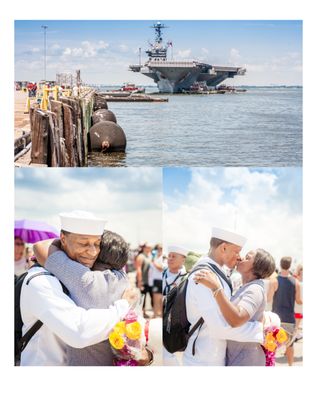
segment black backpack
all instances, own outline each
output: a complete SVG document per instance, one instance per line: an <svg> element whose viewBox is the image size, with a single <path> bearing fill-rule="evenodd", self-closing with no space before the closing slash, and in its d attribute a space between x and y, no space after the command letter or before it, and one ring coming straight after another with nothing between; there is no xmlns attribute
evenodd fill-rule
<svg viewBox="0 0 314 400"><path fill-rule="evenodd" d="M232 286L230 281L216 265L208 263L206 264L200 264L183 279L178 286L172 288L169 293L165 296L163 304L163 345L169 353L181 352L186 349L189 339L198 328L200 330L205 320L201 317L190 330L191 325L187 318L186 305L186 294L188 283L188 278L192 273L205 268L210 269L222 278L228 285L232 291ZM195 344L198 334L193 343L192 354L195 355Z"/></svg>
<svg viewBox="0 0 314 400"><path fill-rule="evenodd" d="M27 271L20 276L15 278L15 299L14 303L15 307L15 344L14 342L15 350L15 362L17 365L20 360L21 353L25 348L30 340L40 328L43 324L40 320L36 321L32 327L22 336L22 331L23 323L21 315L20 304L21 291L23 283L28 273ZM49 275L54 276L53 274L47 271L43 271L35 274L29 277L26 282L26 286L34 278L41 275ZM61 281L60 284L62 285L63 291L66 295L70 295L68 290ZM32 266L35 267L40 267L39 263Z"/></svg>

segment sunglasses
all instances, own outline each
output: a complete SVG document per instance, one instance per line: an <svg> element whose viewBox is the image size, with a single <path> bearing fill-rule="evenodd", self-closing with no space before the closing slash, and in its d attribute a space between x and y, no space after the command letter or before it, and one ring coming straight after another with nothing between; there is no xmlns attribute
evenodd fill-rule
<svg viewBox="0 0 314 400"><path fill-rule="evenodd" d="M14 242L15 246L24 246L24 243L22 242L15 242L15 244Z"/></svg>

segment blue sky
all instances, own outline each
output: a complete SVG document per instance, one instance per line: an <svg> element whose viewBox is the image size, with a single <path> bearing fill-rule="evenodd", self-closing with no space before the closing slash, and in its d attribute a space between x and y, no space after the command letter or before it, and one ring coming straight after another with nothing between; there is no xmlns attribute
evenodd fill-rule
<svg viewBox="0 0 314 400"><path fill-rule="evenodd" d="M303 188L302 181L302 168L296 168L248 168L243 169L252 172L256 172L261 175L266 174L272 174L276 179L276 183L277 191L276 196L280 202L287 202L292 210L297 210L302 212L302 192ZM163 168L163 193L166 199L169 199L169 205L175 206L175 199L179 197L184 198L191 189L191 184L193 184L193 169L189 168ZM231 201L234 189L241 188L241 182L235 180L234 184L224 181L225 172L225 168L197 168L196 170L202 173L206 171L211 171L210 178L211 181L220 185L223 190L223 197L224 201ZM245 187L241 189L246 190Z"/></svg>
<svg viewBox="0 0 314 400"><path fill-rule="evenodd" d="M88 168L34 169L20 168L15 171L15 219L32 219L44 221L59 229L60 225L58 213L78 209L88 211L107 220L107 229L115 231L122 235L125 239L135 246L141 241L160 242L162 237L161 219L162 209L162 174L159 168Z"/></svg>
<svg viewBox="0 0 314 400"><path fill-rule="evenodd" d="M157 21L55 21L15 21L15 80L40 80L43 75L43 31L40 25L47 25L47 79L54 79L56 72L73 72L80 67L82 71L82 78L89 83L121 84L127 80L140 84L153 84L150 78L128 71L128 64L138 63L138 48L142 47L142 61L146 59L144 52L148 46L148 40L153 41L154 33L150 26ZM164 33L165 41L171 40L173 44L173 57L180 59L196 59L216 65L236 65L248 68L246 76L238 77L228 82L235 84L262 85L276 84L297 85L302 84L302 21L261 21L257 20L217 21L206 21L162 20L168 27ZM169 49L168 57L172 57Z"/></svg>
<svg viewBox="0 0 314 400"><path fill-rule="evenodd" d="M191 250L205 253L208 249L211 227L216 226L237 231L249 239L243 252L259 247L264 248L272 253L278 262L283 255L291 255L296 262L301 262L303 257L302 238L302 168L180 168L166 168L163 172L163 183L164 203L163 226L164 245L174 243L185 246Z"/></svg>

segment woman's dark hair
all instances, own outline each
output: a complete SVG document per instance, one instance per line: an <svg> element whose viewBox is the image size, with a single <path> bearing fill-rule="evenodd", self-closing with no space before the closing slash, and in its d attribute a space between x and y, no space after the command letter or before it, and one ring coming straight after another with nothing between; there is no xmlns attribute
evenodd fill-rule
<svg viewBox="0 0 314 400"><path fill-rule="evenodd" d="M102 269L114 269L119 270L123 268L127 264L129 253L129 246L127 242L123 238L123 237L114 232L110 231L105 231L102 236L100 248L100 252L94 266L97 266L97 270Z"/></svg>
<svg viewBox="0 0 314 400"><path fill-rule="evenodd" d="M272 274L275 270L275 263L274 259L271 254L266 251L262 249L257 249L256 252L253 264L253 273L256 277L258 279L264 279L272 275Z"/></svg>

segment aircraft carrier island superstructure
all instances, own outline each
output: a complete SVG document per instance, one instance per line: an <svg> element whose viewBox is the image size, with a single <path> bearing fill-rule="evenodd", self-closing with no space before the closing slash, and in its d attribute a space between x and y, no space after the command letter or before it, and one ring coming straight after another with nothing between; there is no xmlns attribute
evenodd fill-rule
<svg viewBox="0 0 314 400"><path fill-rule="evenodd" d="M206 82L207 87L215 87L228 78L232 78L237 75L245 75L246 69L239 67L231 67L212 65L203 62L193 61L167 60L167 50L172 43L163 44L162 30L167 26L158 22L151 27L155 29L155 43L150 45L150 49L146 51L149 60L143 64L130 65L129 69L134 72L139 72L153 79L161 93L179 93L186 90L189 90L191 86L197 82Z"/></svg>

